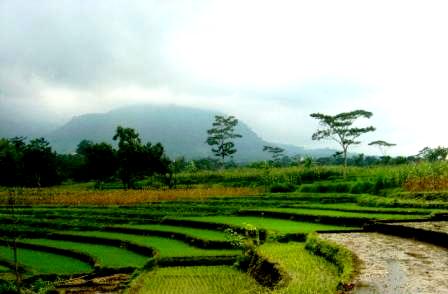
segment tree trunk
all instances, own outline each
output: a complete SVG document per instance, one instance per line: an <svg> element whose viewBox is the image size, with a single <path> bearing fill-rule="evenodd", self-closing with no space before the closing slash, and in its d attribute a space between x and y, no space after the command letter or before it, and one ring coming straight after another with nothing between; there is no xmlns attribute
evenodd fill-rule
<svg viewBox="0 0 448 294"><path fill-rule="evenodd" d="M343 178L346 179L347 175L347 149L345 148L343 149L344 159L344 163L343 174Z"/></svg>

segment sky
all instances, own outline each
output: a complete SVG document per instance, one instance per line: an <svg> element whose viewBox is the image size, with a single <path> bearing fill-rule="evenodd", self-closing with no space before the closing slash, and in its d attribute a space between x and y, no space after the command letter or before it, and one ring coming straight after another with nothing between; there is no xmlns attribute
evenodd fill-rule
<svg viewBox="0 0 448 294"><path fill-rule="evenodd" d="M271 0L172 0L168 1L86 0L0 0L0 116L14 120L46 121L56 124L67 122L72 116L92 112L104 112L120 106L143 103L170 104L210 109L233 115L246 123L263 139L313 148L335 147L331 141L311 141L311 135L320 125L308 114L318 112L332 115L361 108L373 112L371 119L358 120L358 126L374 125L377 130L360 138L363 143L351 150L368 154L379 154L378 150L366 144L376 139L398 144L387 152L392 155L413 155L426 146L448 145L445 122L448 102L448 74L447 1L355 0L327 1Z"/></svg>

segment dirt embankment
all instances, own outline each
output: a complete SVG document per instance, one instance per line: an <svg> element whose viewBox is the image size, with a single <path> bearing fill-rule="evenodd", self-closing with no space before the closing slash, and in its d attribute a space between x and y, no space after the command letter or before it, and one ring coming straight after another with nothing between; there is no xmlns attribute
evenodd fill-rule
<svg viewBox="0 0 448 294"><path fill-rule="evenodd" d="M345 246L357 255L361 262L359 275L355 279L355 287L352 293L359 294L375 293L382 294L424 294L448 294L448 250L433 245L402 238L374 233L340 233L336 234L320 234L323 238L337 242Z"/></svg>
<svg viewBox="0 0 448 294"><path fill-rule="evenodd" d="M393 223L396 225L406 226L408 227L433 231L438 232L444 233L448 234L448 221L438 221L436 222L413 222Z"/></svg>

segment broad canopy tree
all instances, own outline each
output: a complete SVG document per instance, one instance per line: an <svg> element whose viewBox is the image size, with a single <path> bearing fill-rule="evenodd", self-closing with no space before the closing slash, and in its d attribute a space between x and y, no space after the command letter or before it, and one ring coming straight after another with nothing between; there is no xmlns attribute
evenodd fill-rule
<svg viewBox="0 0 448 294"><path fill-rule="evenodd" d="M364 127L362 128L353 126L353 123L360 118L369 118L373 115L371 112L363 110L355 110L353 111L340 113L336 115L330 115L319 113L313 113L309 115L318 120L320 124L323 128L316 131L312 136L312 140L316 140L329 139L333 140L339 144L341 148L344 161L344 177L346 176L347 158L347 153L350 146L362 143L358 139L361 135L376 130L373 126Z"/></svg>
<svg viewBox="0 0 448 294"><path fill-rule="evenodd" d="M226 157L232 156L237 150L233 141L234 139L243 137L242 135L235 133L235 129L239 121L233 116L227 116L216 115L211 129L207 130L208 136L206 142L211 146L217 146L212 148L212 153L221 159L221 164L223 165Z"/></svg>
<svg viewBox="0 0 448 294"><path fill-rule="evenodd" d="M117 169L117 161L116 152L110 144L104 142L100 143L94 143L87 140L82 140L79 144L76 152L84 157L84 167L85 175L90 179L96 181L96 187L101 189L104 182L111 178L115 173Z"/></svg>
<svg viewBox="0 0 448 294"><path fill-rule="evenodd" d="M159 143L153 145L150 143L143 145L138 133L134 129L117 126L116 133L113 138L114 140L118 140L118 149L117 153L118 163L118 176L122 181L126 188L134 188L135 181L145 176L152 175L155 173L164 174L168 172L169 160L165 154L163 146Z"/></svg>
<svg viewBox="0 0 448 294"><path fill-rule="evenodd" d="M280 160L286 155L284 153L285 149L277 146L270 146L267 145L263 146L263 151L270 153L272 158L272 162L275 164L279 164Z"/></svg>

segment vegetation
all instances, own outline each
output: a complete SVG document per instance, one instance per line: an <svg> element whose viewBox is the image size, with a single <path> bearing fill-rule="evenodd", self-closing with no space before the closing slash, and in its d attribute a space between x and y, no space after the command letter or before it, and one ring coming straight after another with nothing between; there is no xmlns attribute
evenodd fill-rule
<svg viewBox="0 0 448 294"><path fill-rule="evenodd" d="M117 248L117 247L79 242L45 239L25 239L24 242L32 244L47 246L72 250L86 253L96 259L101 266L108 267L143 267L148 260L148 257L140 255L122 248Z"/></svg>
<svg viewBox="0 0 448 294"><path fill-rule="evenodd" d="M134 281L127 293L131 294L144 293L163 293L181 294L183 293L214 294L229 293L227 294L246 293L250 294L261 293L266 293L266 289L256 283L256 281L250 278L248 274L240 272L229 267L221 266L197 266L193 267L180 267L160 268L156 270L142 274L138 279Z"/></svg>
<svg viewBox="0 0 448 294"><path fill-rule="evenodd" d="M312 136L313 140L331 139L337 142L341 147L344 160L344 178L346 174L348 148L352 145L360 144L360 141L356 141L358 137L365 133L370 132L376 129L372 126L361 128L352 126L355 120L359 118L370 118L373 113L363 110L357 110L349 112L345 112L332 116L319 113L314 113L309 116L317 119L324 128L316 131Z"/></svg>
<svg viewBox="0 0 448 294"><path fill-rule="evenodd" d="M90 265L75 258L41 251L19 248L18 251L20 265L32 271L31 273L38 274L72 274L91 272L93 269ZM0 246L0 260L12 260L12 252L10 248L4 246Z"/></svg>
<svg viewBox="0 0 448 294"><path fill-rule="evenodd" d="M223 165L225 158L233 155L237 150L233 141L231 140L243 137L239 134L235 133L235 128L239 122L235 117L231 116L225 117L227 116L216 115L211 129L207 130L208 136L206 142L211 146L217 146L212 148L214 155L220 158Z"/></svg>
<svg viewBox="0 0 448 294"><path fill-rule="evenodd" d="M269 232L274 235L279 235L301 233L307 233L322 230L333 230L354 229L338 226L293 221L271 218L243 216L205 216L203 217L187 217L182 219L199 221L204 222L219 223L233 225L243 227L247 224L251 224L258 228L267 230Z"/></svg>
<svg viewBox="0 0 448 294"><path fill-rule="evenodd" d="M316 255L321 256L335 265L338 269L340 277L340 284L346 284L350 283L351 279L354 274L354 258L351 252L347 249L333 242L321 239L316 234L310 234L306 241L305 248Z"/></svg>
<svg viewBox="0 0 448 294"><path fill-rule="evenodd" d="M279 264L289 275L289 279L286 285L282 288L278 288L273 293L334 293L340 281L340 277L336 266L330 263L323 258L317 258L307 251L303 243L290 242L288 243L267 243L261 246L258 250L260 254L266 257L270 260Z"/></svg>
<svg viewBox="0 0 448 294"><path fill-rule="evenodd" d="M243 166L228 162L221 164L231 153L216 159L187 160L183 157L170 162L160 144L143 144L134 129L118 127L115 137L119 147L82 140L75 155L57 155L44 139L26 141L22 138L0 140L0 184L5 186L0 189L0 291L20 292L20 288L32 291L38 277L45 286L53 280L75 274L92 275L131 275L135 278L128 293L275 293L332 293L349 288L355 267L351 253L341 246L321 239L315 232L363 230L376 220L443 219L448 212L448 164L444 159L442 148L428 149L414 158L371 158L360 156L330 161L336 165L323 165L326 159L300 160L283 156L281 150L267 146L264 150L272 154L272 160ZM358 143L357 137L372 128L353 128L352 123L359 117L369 117L369 112L357 111L331 116L315 114L316 118L334 122L332 128L318 131L315 138L329 134L341 139L343 149ZM14 238L18 243L18 271L24 275L23 283L14 283L14 250L7 246ZM65 184L48 188L43 187L63 180ZM385 141L376 141L374 145L386 147ZM221 150L235 148L232 142ZM347 164L343 172L337 164ZM235 136L232 128L226 130ZM9 174L2 168L10 168Z"/></svg>

